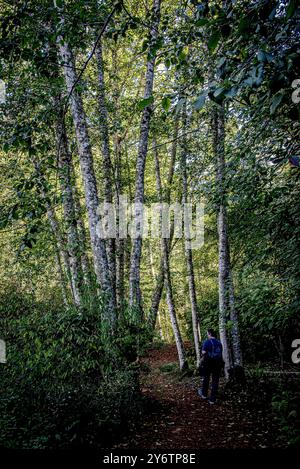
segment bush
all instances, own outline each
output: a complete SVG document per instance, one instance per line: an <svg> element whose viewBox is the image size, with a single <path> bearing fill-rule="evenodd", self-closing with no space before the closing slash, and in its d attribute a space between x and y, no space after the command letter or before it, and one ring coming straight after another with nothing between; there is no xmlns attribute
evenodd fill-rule
<svg viewBox="0 0 300 469"><path fill-rule="evenodd" d="M247 384L245 388L234 386L226 387L226 393L230 398L234 404L242 410L246 408L251 409L254 414L258 412L269 430L269 432L272 425L275 436L274 444L285 447L300 447L300 406L299 377L293 373L269 374L265 368L256 367L246 370Z"/></svg>
<svg viewBox="0 0 300 469"><path fill-rule="evenodd" d="M281 431L281 439L285 439L290 447L300 447L300 402L299 383L294 382L289 387L289 389L284 389L279 392L277 391L273 397L272 402L272 406L276 419L279 424Z"/></svg>
<svg viewBox="0 0 300 469"><path fill-rule="evenodd" d="M177 372L178 368L178 364L177 362L175 363L166 363L160 366L159 370L163 373Z"/></svg>
<svg viewBox="0 0 300 469"><path fill-rule="evenodd" d="M3 337L7 343L7 364L1 366L0 416L0 446L12 448L57 448L75 446L86 446L101 447L121 429L125 422L137 416L140 411L139 394L138 371L132 357L136 356L136 343L127 324L124 320L113 340L106 341L100 319L101 311L56 310L49 305L32 305L23 316L1 314L4 327ZM124 349L130 349L130 359L124 359Z"/></svg>

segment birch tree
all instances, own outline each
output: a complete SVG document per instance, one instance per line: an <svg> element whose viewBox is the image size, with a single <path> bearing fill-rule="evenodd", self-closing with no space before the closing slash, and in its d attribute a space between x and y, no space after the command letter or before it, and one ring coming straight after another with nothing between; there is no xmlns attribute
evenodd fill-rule
<svg viewBox="0 0 300 469"><path fill-rule="evenodd" d="M56 100L58 113L56 129L57 145L58 160L59 176L61 188L63 205L67 234L67 248L69 256L69 262L70 272L75 303L77 306L81 306L82 302L82 286L83 276L81 267L79 247L79 238L77 228L76 214L73 193L71 173L71 154L69 150L62 106L59 98Z"/></svg>
<svg viewBox="0 0 300 469"><path fill-rule="evenodd" d="M225 364L225 371L227 378L229 369L232 365L237 366L242 366L242 360L237 315L235 307L233 282L230 261L230 250L228 232L227 210L226 205L225 170L225 128L224 107L218 109L214 108L213 115L213 142L216 159L217 169L218 216L218 235L219 257L219 322L220 336L223 346L223 352ZM228 321L230 318L232 322L232 350L228 334Z"/></svg>
<svg viewBox="0 0 300 469"><path fill-rule="evenodd" d="M164 279L165 275L164 268L164 256L162 255L159 267L159 271L156 278L155 288L154 288L151 301L151 305L149 314L148 323L152 331L155 327L156 321L162 294L164 286ZM170 205L171 195L171 189L173 180L175 164L176 160L178 132L179 120L176 116L174 127L173 136L173 141L171 149L171 156L168 174L167 183L164 193L164 202ZM173 236L174 228L174 218L171 222L170 237L168 241L168 250L170 251ZM156 141L155 138L153 143L155 156L157 151L156 146ZM157 180L157 174L156 177Z"/></svg>
<svg viewBox="0 0 300 469"><path fill-rule="evenodd" d="M177 318L175 305L173 291L170 268L169 251L168 241L166 237L165 238L161 232L161 242L162 256L164 263L164 274L166 289L167 298L167 302L170 318L178 355L180 370L184 370L187 366L187 364L184 346ZM162 187L160 171L160 167L158 153L156 145L154 145L156 178L156 185L159 196L160 205L163 202ZM162 214L160 214L160 225L162 229Z"/></svg>
<svg viewBox="0 0 300 469"><path fill-rule="evenodd" d="M144 180L145 166L148 147L148 141L152 109L152 102L154 75L154 70L156 55L155 48L155 44L158 37L158 31L159 25L161 0L153 0L152 21L149 39L149 52L146 71L144 94L144 99L146 104L143 110L140 125L140 132L138 153L136 167L136 172L135 195L134 200L135 204L139 204L139 209L135 210L135 218L142 219L142 214L138 214L138 210L142 210L142 205L144 202ZM142 245L142 236L140 233L133 241L131 254L130 267L130 305L137 308L139 317L143 317L141 292L140 287L140 268ZM137 229L142 228L138 225Z"/></svg>
<svg viewBox="0 0 300 469"><path fill-rule="evenodd" d="M96 52L98 79L98 94L99 120L99 124L102 143L103 169L104 186L105 202L111 204L113 201L113 195L114 191L113 184L113 173L110 150L109 132L108 125L108 116L106 103L104 71L103 64L102 42L101 39L97 42ZM106 242L107 254L112 287L115 292L116 289L116 257L115 255L116 247L114 238L109 238Z"/></svg>
<svg viewBox="0 0 300 469"><path fill-rule="evenodd" d="M40 167L40 163L37 158L33 158L33 164L35 169L37 182L37 188L42 200L45 205L48 221L53 237L53 241L55 248L57 268L60 275L62 292L65 305L69 306L68 293L68 286L71 290L74 302L77 304L76 295L74 291L74 283L71 276L70 261L68 252L65 248L66 243L63 238L56 215L55 211L52 205L46 189L46 183Z"/></svg>
<svg viewBox="0 0 300 469"><path fill-rule="evenodd" d="M187 235L187 239L184 242L184 247L188 278L189 293L192 315L192 321L194 344L196 359L196 365L199 369L201 356L199 330L198 326L199 324L197 302L196 288L195 283L194 268L192 250L190 244L190 234L189 225L190 221L186 217L185 222L185 231ZM182 120L182 129L183 135L181 138L181 167L182 189L182 202L183 208L188 202L188 186L186 162L188 149L187 148L187 142L185 133L187 126L186 102L183 107Z"/></svg>
<svg viewBox="0 0 300 469"><path fill-rule="evenodd" d="M83 212L79 198L79 196L76 185L76 179L74 174L74 170L72 171L73 177L73 193L75 208L76 219L78 235L79 242L80 256L82 273L83 273L84 282L87 288L91 290L91 269L90 262L87 251L88 249L88 245L85 226L83 218Z"/></svg>

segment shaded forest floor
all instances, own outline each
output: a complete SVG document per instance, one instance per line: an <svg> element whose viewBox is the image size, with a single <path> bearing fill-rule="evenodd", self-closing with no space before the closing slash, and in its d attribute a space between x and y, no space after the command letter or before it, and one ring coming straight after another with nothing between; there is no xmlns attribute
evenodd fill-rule
<svg viewBox="0 0 300 469"><path fill-rule="evenodd" d="M177 353L174 345L166 345L162 347L150 349L142 362L141 390L147 404L148 412L144 415L142 424L131 428L125 437L113 448L168 449L240 448L265 448L276 447L276 427L270 414L256 408L245 407L241 401L237 404L237 396L225 388L225 381L221 378L218 404L214 406L203 400L196 394L201 379L197 376L180 376L177 369Z"/></svg>

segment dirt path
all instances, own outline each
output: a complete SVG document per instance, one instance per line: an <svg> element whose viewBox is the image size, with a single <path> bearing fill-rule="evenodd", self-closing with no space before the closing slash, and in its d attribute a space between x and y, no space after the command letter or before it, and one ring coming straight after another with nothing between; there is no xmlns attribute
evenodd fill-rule
<svg viewBox="0 0 300 469"><path fill-rule="evenodd" d="M199 377L187 377L180 381L174 367L177 360L176 350L174 346L164 346L163 348L150 350L143 362L151 371L143 374L142 381L142 392L152 403L149 414L143 418L143 424L137 429L132 429L123 441L116 446L117 448L170 449L235 448L264 448L274 446L274 430L261 412L248 409L237 410L228 399L222 390L223 383L221 383L219 404L214 406L198 397Z"/></svg>

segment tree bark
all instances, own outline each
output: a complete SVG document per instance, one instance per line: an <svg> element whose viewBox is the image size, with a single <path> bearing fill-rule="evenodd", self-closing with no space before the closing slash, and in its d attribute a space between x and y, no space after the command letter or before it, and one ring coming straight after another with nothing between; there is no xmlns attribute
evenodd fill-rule
<svg viewBox="0 0 300 469"><path fill-rule="evenodd" d="M192 315L192 325L194 342L194 346L196 358L196 364L197 370L200 366L201 355L200 344L200 338L198 332L199 320L196 291L192 250L188 243L190 240L188 224L186 220L185 225L188 240L184 242L185 255L188 277L189 292ZM184 134L181 140L181 166L182 188L182 202L183 206L188 203L188 193L187 170L186 166L187 146L186 136ZM186 118L186 104L184 104L183 111L182 128L183 134L185 133L187 116Z"/></svg>
<svg viewBox="0 0 300 469"><path fill-rule="evenodd" d="M121 312L124 306L125 302L125 284L124 280L125 256L125 240L119 237L119 228L120 222L119 217L119 213L117 210L117 216L116 223L117 227L116 250L116 295L117 301L118 311ZM119 136L115 134L114 144L114 148L116 163L116 200L118 207L120 202L120 197L122 194L122 179L121 156L121 144Z"/></svg>
<svg viewBox="0 0 300 469"><path fill-rule="evenodd" d="M156 286L158 285L162 285L162 289L163 289L164 281L164 277L160 283L158 283L157 278L157 276L154 267L153 255L151 245L151 241L149 241L149 253L150 265L153 282L156 282ZM159 310L159 306L160 300L157 305L156 318L157 318L159 334L161 339L163 340L163 336L161 324L161 320ZM154 325L150 322L149 318L150 318L150 314L149 316L148 320L148 324L152 328L150 329L154 331L155 327L155 323ZM164 268L162 268L163 277L164 275ZM162 292L161 290L160 295L161 297ZM153 292L155 293L156 288ZM162 260L163 262L163 258L162 256ZM151 303L151 307L153 306Z"/></svg>
<svg viewBox="0 0 300 469"><path fill-rule="evenodd" d="M120 93L120 89L119 85L120 79L118 71L118 53L117 46L115 43L112 49L112 54L111 58L112 62L112 74L113 78L112 91L112 98L114 105L114 110L113 115L115 130L113 137L115 169L114 177L115 181L115 199L118 207L120 202L120 197L122 194L123 187L122 156L122 142L125 137L127 129L122 137L119 124L120 108L119 101ZM117 211L116 224L117 228L116 247L116 297L118 313L122 313L125 303L125 284L124 279L125 257L125 240L119 237L119 231L120 222L119 217L119 211Z"/></svg>
<svg viewBox="0 0 300 469"><path fill-rule="evenodd" d="M237 336L238 326L234 307L233 284L230 288L231 279L230 258L227 219L225 179L225 136L224 109L219 110L215 108L213 112L213 143L217 166L218 214L218 234L219 256L219 325L220 337L223 347L223 355L225 363L225 374L228 379L228 372L233 364L233 359L227 329L227 322L231 315L234 319L235 337L235 347L241 347L237 344L238 334Z"/></svg>
<svg viewBox="0 0 300 469"><path fill-rule="evenodd" d="M74 169L73 159L71 159L71 175L73 183L72 184L74 203L76 216L77 228L80 246L80 250L81 268L83 273L84 283L90 293L92 290L92 284L91 286L92 279L91 277L92 271L88 254L88 251L90 247L87 239L86 230L84 222L84 211L81 206L80 197L77 186L75 168Z"/></svg>
<svg viewBox="0 0 300 469"><path fill-rule="evenodd" d="M169 308L170 319L176 344L179 362L180 370L183 370L187 365L185 351L177 319L175 304L173 296L172 282L171 277L170 271L169 256L169 251L168 240L161 234L161 238L162 256L164 263L164 274L166 287L168 310ZM162 186L161 180L159 159L157 149L154 144L155 159L156 179L156 185L159 196L160 205L163 201ZM162 226L161 219L160 221L160 226Z"/></svg>
<svg viewBox="0 0 300 469"><path fill-rule="evenodd" d="M242 367L243 365L242 351L241 348L240 337L238 321L238 316L237 311L235 305L235 300L234 287L232 275L231 266L229 262L229 276L228 280L229 288L229 299L230 315L230 319L232 326L231 330L232 348L232 352L233 362L234 366L238 366ZM230 251L228 246L228 253L230 259Z"/></svg>
<svg viewBox="0 0 300 469"><path fill-rule="evenodd" d="M74 301L77 306L81 306L82 302L81 293L83 276L81 268L80 257L79 252L80 246L77 228L75 208L74 203L71 173L71 155L69 151L63 112L59 98L56 103L57 103L58 114L56 130L59 174L62 195L65 223L66 221L67 235L67 248L69 255L69 260L72 288L74 296Z"/></svg>
<svg viewBox="0 0 300 469"><path fill-rule="evenodd" d="M102 44L101 40L97 43L96 52L98 79L98 94L99 116L100 117L99 124L102 143L103 169L105 203L113 203L113 173L110 150L108 118L105 91L105 85L103 61ZM111 280L114 291L116 290L116 244L114 238L111 238L106 241L106 247Z"/></svg>
<svg viewBox="0 0 300 469"><path fill-rule="evenodd" d="M151 329L154 330L159 309L159 306L164 286L164 258L162 254L159 268L159 272L157 276L156 284L152 295L151 306L149 314L148 323ZM170 204L171 196L171 189L173 180L176 158L179 121L178 116L175 120L173 138L173 142L171 150L171 156L166 188L165 191L165 195L164 199L166 203ZM172 220L172 225L170 231L170 238L168 244L168 251L170 251L171 244L174 231L174 220ZM155 139L153 143L155 153L157 151L156 146Z"/></svg>
<svg viewBox="0 0 300 469"><path fill-rule="evenodd" d="M61 260L61 258L59 250L56 239L54 238L53 240L55 249L55 253L57 268L58 273L60 277L60 282L62 294L63 302L66 308L69 306L68 297L68 292L66 280Z"/></svg>
<svg viewBox="0 0 300 469"><path fill-rule="evenodd" d="M91 287L91 270L90 263L87 252L88 245L86 235L86 230L84 225L82 208L80 202L79 195L76 186L76 179L74 174L74 180L73 191L75 206L77 228L80 246L80 252L81 266L85 285L89 290ZM74 173L74 169L72 172Z"/></svg>
<svg viewBox="0 0 300 469"><path fill-rule="evenodd" d="M146 158L148 146L148 140L152 110L152 104L148 104L143 111L140 126L140 134L136 170L136 176L135 195L134 202L137 204L144 204L144 177ZM138 316L141 321L143 317L142 302L140 287L140 266L142 246L142 237L141 233L137 238L133 240L130 265L130 289L129 293L130 301L130 305L137 308ZM154 70L156 55L151 49L157 40L160 15L160 8L161 0L153 0L153 21L151 27L149 41L149 54L147 64L144 94L144 99L150 98L153 93ZM137 216L137 211L134 212Z"/></svg>
<svg viewBox="0 0 300 469"><path fill-rule="evenodd" d="M45 205L48 221L53 235L56 253L57 263L59 272L61 272L62 288L64 291L63 295L67 298L68 297L67 290L67 284L65 280L65 276L68 279L72 294L73 299L76 305L75 296L73 288L73 284L71 276L69 254L65 247L66 244L61 233L55 212L52 206L46 191L46 183L40 169L40 164L37 158L33 158L33 163L37 177L38 185L37 184L38 191ZM61 259L63 261L65 273L63 271Z"/></svg>

